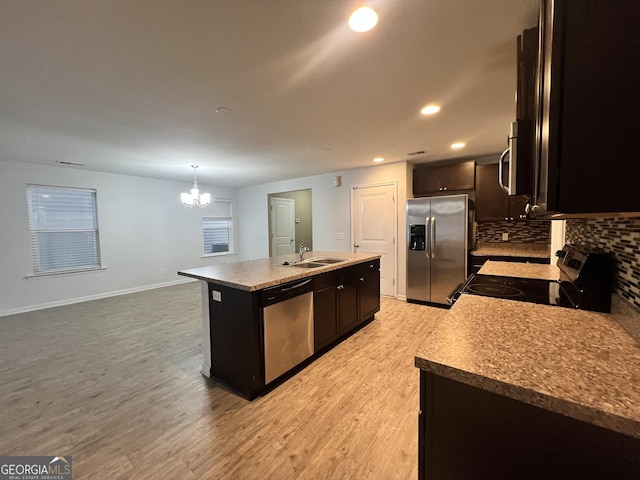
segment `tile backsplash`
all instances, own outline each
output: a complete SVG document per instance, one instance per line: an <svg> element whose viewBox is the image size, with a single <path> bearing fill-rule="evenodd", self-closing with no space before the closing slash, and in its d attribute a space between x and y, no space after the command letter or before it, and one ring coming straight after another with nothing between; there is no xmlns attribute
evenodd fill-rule
<svg viewBox="0 0 640 480"><path fill-rule="evenodd" d="M603 219L577 219L567 220L566 225L565 243L574 244L578 246L583 246L612 255L615 259L616 271L616 282L614 288L616 292L636 306L640 308L640 218L605 218Z"/></svg>
<svg viewBox="0 0 640 480"><path fill-rule="evenodd" d="M502 238L503 233L509 233L509 242L518 243L533 243L550 244L550 221L513 222L499 221L494 222L478 222L476 229L476 240L479 242L504 242Z"/></svg>

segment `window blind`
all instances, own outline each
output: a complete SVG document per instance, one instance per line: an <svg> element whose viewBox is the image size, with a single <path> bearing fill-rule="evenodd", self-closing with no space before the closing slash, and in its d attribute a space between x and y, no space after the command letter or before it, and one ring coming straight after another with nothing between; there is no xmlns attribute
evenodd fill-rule
<svg viewBox="0 0 640 480"><path fill-rule="evenodd" d="M231 201L227 200L213 200L208 206L202 209L203 254L228 252L232 251L232 222Z"/></svg>
<svg viewBox="0 0 640 480"><path fill-rule="evenodd" d="M57 273L74 271L100 267L100 253L95 190L35 185L27 185L27 193L31 248L34 274Z"/></svg>

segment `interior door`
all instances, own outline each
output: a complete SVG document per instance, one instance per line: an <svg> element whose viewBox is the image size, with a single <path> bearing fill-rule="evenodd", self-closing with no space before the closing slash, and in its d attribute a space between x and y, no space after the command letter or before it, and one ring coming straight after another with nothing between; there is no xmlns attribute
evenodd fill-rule
<svg viewBox="0 0 640 480"><path fill-rule="evenodd" d="M397 215L395 203L397 185L394 183L369 186L355 186L352 190L352 219L354 246L354 252L380 254L380 291L382 295L395 297L396 270L395 234L397 222Z"/></svg>
<svg viewBox="0 0 640 480"><path fill-rule="evenodd" d="M295 201L292 199L271 197L270 204L271 256L277 256L295 253Z"/></svg>

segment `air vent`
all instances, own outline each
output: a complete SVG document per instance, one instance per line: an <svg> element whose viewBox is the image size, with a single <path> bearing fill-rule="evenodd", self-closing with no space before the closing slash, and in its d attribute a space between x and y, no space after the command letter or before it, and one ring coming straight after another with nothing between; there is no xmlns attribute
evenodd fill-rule
<svg viewBox="0 0 640 480"><path fill-rule="evenodd" d="M408 156L412 156L425 154L428 152L425 150L420 150L416 151L407 153Z"/></svg>
<svg viewBox="0 0 640 480"><path fill-rule="evenodd" d="M62 165L75 166L80 166L82 167L86 165L83 163L72 162L66 161L56 161L55 163Z"/></svg>

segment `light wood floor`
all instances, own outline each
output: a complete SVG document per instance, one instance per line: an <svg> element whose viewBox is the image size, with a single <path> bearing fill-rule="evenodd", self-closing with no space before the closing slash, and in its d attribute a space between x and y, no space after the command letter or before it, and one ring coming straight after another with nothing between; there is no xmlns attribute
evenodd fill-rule
<svg viewBox="0 0 640 480"><path fill-rule="evenodd" d="M248 402L200 374L200 287L193 283L0 318L0 455L72 455L74 479L335 479L417 479L418 370L414 366L414 356L427 332L442 318L446 311L383 298L382 309L374 321L263 398Z"/></svg>

